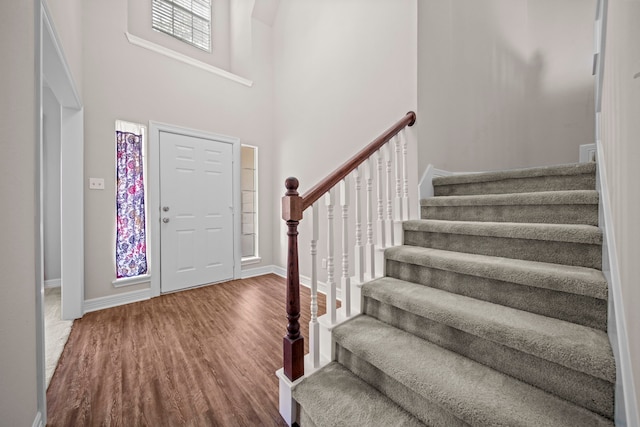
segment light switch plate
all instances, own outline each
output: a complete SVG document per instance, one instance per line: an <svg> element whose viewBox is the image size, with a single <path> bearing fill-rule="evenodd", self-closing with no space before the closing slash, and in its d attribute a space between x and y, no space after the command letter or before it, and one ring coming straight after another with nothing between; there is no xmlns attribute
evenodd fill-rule
<svg viewBox="0 0 640 427"><path fill-rule="evenodd" d="M104 190L104 179L102 178L89 178L89 189L96 190Z"/></svg>

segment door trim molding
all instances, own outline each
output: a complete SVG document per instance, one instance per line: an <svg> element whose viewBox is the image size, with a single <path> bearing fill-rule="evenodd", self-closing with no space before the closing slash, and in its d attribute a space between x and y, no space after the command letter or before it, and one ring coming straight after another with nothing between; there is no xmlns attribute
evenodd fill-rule
<svg viewBox="0 0 640 427"><path fill-rule="evenodd" d="M241 278L241 197L240 186L241 182L240 159L240 150L241 146L239 138L205 131L192 129L154 121L149 121L148 168L148 198L149 238L147 245L150 249L149 258L151 277L151 297L158 297L161 293L160 244L160 152L159 148L160 132L167 132L232 144L233 160L232 172L233 190L233 225L234 247L233 253L234 263L233 279Z"/></svg>

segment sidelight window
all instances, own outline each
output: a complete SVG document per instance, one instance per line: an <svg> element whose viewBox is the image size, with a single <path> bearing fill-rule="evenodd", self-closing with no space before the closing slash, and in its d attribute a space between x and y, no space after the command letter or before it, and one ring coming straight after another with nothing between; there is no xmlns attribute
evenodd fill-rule
<svg viewBox="0 0 640 427"><path fill-rule="evenodd" d="M259 260L258 247L258 233L257 192L258 188L257 181L257 147L243 145L241 148L241 172L242 206L242 222L241 226L242 234L242 256L244 264Z"/></svg>

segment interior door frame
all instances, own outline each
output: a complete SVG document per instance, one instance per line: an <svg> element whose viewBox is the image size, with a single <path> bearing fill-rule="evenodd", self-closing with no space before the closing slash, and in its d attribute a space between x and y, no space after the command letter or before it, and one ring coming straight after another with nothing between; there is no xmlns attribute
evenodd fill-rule
<svg viewBox="0 0 640 427"><path fill-rule="evenodd" d="M232 144L232 153L233 217L233 279L240 278L241 274L241 162L241 146L239 138L205 131L192 129L150 120L149 125L148 164L148 200L149 206L147 210L149 220L148 227L150 236L147 244L150 249L149 259L151 278L151 297L156 297L161 295L160 235L161 231L160 222L161 213L160 198L160 132L166 132Z"/></svg>

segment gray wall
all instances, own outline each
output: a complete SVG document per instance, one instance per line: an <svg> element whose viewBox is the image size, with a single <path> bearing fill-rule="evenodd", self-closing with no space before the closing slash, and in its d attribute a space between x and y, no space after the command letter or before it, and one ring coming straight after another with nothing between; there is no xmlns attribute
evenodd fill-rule
<svg viewBox="0 0 640 427"><path fill-rule="evenodd" d="M0 5L0 76L0 91L2 95L0 123L0 170L3 174L0 180L0 204L2 208L0 216L3 227L2 237L0 241L0 270L2 274L0 281L0 343L0 424L10 426L31 426L37 413L35 295L36 284L35 231L36 168L35 161L37 107L36 102L35 47L35 17L33 1L2 1Z"/></svg>
<svg viewBox="0 0 640 427"><path fill-rule="evenodd" d="M593 80L591 73L593 50L593 26L596 0L419 0L418 5L418 105L420 147L419 162L421 173L430 162L439 168L455 171L471 171L577 162L580 144L593 143Z"/></svg>

